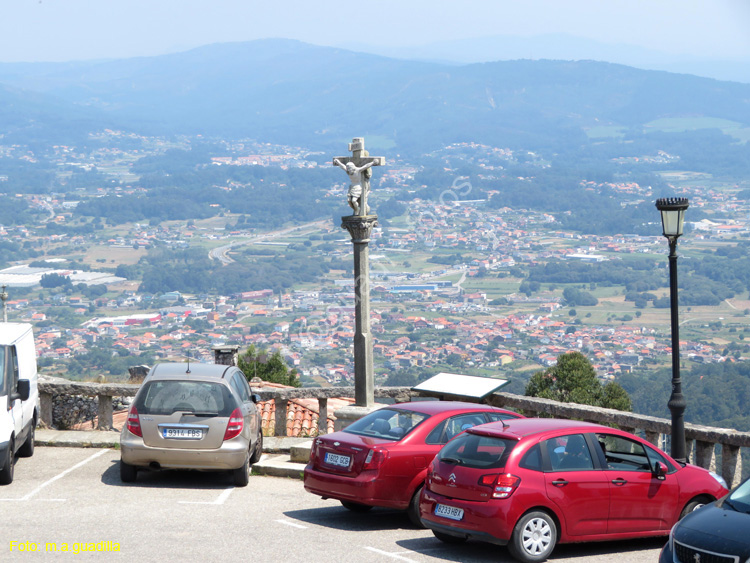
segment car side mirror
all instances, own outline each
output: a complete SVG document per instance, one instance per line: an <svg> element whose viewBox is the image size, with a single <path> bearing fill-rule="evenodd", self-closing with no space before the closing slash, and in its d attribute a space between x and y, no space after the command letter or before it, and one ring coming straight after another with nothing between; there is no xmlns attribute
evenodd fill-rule
<svg viewBox="0 0 750 563"><path fill-rule="evenodd" d="M252 395L251 393L251 398L252 402L257 404L258 403L261 401L261 398L259 394L255 393L253 393Z"/></svg>
<svg viewBox="0 0 750 563"><path fill-rule="evenodd" d="M662 462L655 462L653 470L653 476L660 480L665 480L667 472L667 466Z"/></svg>
<svg viewBox="0 0 750 563"><path fill-rule="evenodd" d="M26 401L30 398L30 393L31 385L29 380L22 379L17 382L17 391L18 395L22 401Z"/></svg>

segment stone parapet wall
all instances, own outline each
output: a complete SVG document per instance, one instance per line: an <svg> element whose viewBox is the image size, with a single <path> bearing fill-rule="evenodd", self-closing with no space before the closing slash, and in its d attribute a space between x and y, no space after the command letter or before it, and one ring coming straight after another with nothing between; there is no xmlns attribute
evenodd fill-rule
<svg viewBox="0 0 750 563"><path fill-rule="evenodd" d="M624 430L642 435L658 447L664 436L671 435L671 420L602 408L510 394L497 391L484 401L495 406L514 410L527 416L548 416L589 421L607 425L613 425ZM750 433L732 429L701 426L687 423L685 427L688 454L694 464L719 472L730 486L738 482L742 474L741 448L750 448ZM139 388L139 384L106 384L57 381L39 383L43 423L52 426L53 419L53 396L96 397L98 429L111 429L114 398L134 396ZM258 392L262 400L273 400L276 404L276 427L281 433L286 427L287 404L292 399L315 398L319 403L320 434L327 432L328 399L336 397L354 397L354 387L330 387L323 388L263 389ZM376 387L374 391L375 398L393 402L405 402L421 395L407 387ZM459 396L442 398L460 400Z"/></svg>
<svg viewBox="0 0 750 563"><path fill-rule="evenodd" d="M140 384L123 384L101 383L75 382L56 378L52 380L40 380L38 384L40 399L40 418L42 423L48 427L55 428L69 428L78 423L92 420L98 416L98 429L105 430L113 430L112 417L113 410L122 406L128 397L133 397L139 388Z"/></svg>
<svg viewBox="0 0 750 563"><path fill-rule="evenodd" d="M94 421L98 415L99 409L99 401L98 397L83 396L79 395L57 394L52 396L52 411L51 426L57 429L71 429L83 423ZM112 397L112 409L115 411L125 408L130 404L128 398L118 397Z"/></svg>

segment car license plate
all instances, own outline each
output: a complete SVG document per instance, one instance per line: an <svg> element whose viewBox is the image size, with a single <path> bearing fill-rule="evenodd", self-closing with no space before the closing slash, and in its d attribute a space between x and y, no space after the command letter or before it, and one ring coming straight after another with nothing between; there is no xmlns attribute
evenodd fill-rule
<svg viewBox="0 0 750 563"><path fill-rule="evenodd" d="M336 466L343 467L349 467L351 459L350 456L345 456L337 454L329 453L325 453L325 463Z"/></svg>
<svg viewBox="0 0 750 563"><path fill-rule="evenodd" d="M435 510L435 515L454 520L462 520L464 514L464 510L459 508L449 506L441 504L437 504Z"/></svg>
<svg viewBox="0 0 750 563"><path fill-rule="evenodd" d="M173 439L203 439L203 431L200 429L176 428L166 428L162 430L164 438Z"/></svg>

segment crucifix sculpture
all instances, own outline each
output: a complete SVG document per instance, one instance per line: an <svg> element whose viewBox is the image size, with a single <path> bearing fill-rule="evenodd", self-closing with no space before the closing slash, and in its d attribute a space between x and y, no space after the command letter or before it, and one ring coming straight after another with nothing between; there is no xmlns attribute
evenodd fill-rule
<svg viewBox="0 0 750 563"><path fill-rule="evenodd" d="M379 166L385 163L385 157L370 157L364 146L364 138L354 138L348 147L354 156L333 158L333 164L345 170L350 178L350 186L348 192L348 202L353 211L352 215L342 217L342 227L350 233L353 245L354 269L355 319L354 350L355 410L362 408L371 409L374 405L373 343L370 328L369 245L371 232L377 224L378 215L371 214L367 201L372 166ZM357 418L364 413L358 412ZM336 416L340 416L338 410Z"/></svg>
<svg viewBox="0 0 750 563"><path fill-rule="evenodd" d="M350 179L350 185L347 196L348 203L352 209L355 216L368 216L370 209L367 203L367 198L370 188L369 180L372 174L371 167L385 164L385 157L371 157L364 147L364 138L355 138L348 145L348 150L354 154L350 157L338 157L333 159L333 164L343 169L348 175Z"/></svg>

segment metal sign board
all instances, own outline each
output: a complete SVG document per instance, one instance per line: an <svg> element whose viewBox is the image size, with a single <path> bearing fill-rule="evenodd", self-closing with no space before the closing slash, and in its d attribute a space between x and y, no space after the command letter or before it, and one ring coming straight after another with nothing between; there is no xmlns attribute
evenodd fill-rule
<svg viewBox="0 0 750 563"><path fill-rule="evenodd" d="M442 396L449 395L453 397L463 397L477 399L481 399L493 393L509 382L507 379L503 379L447 373L439 373L429 379L413 387L412 390L435 396Z"/></svg>

